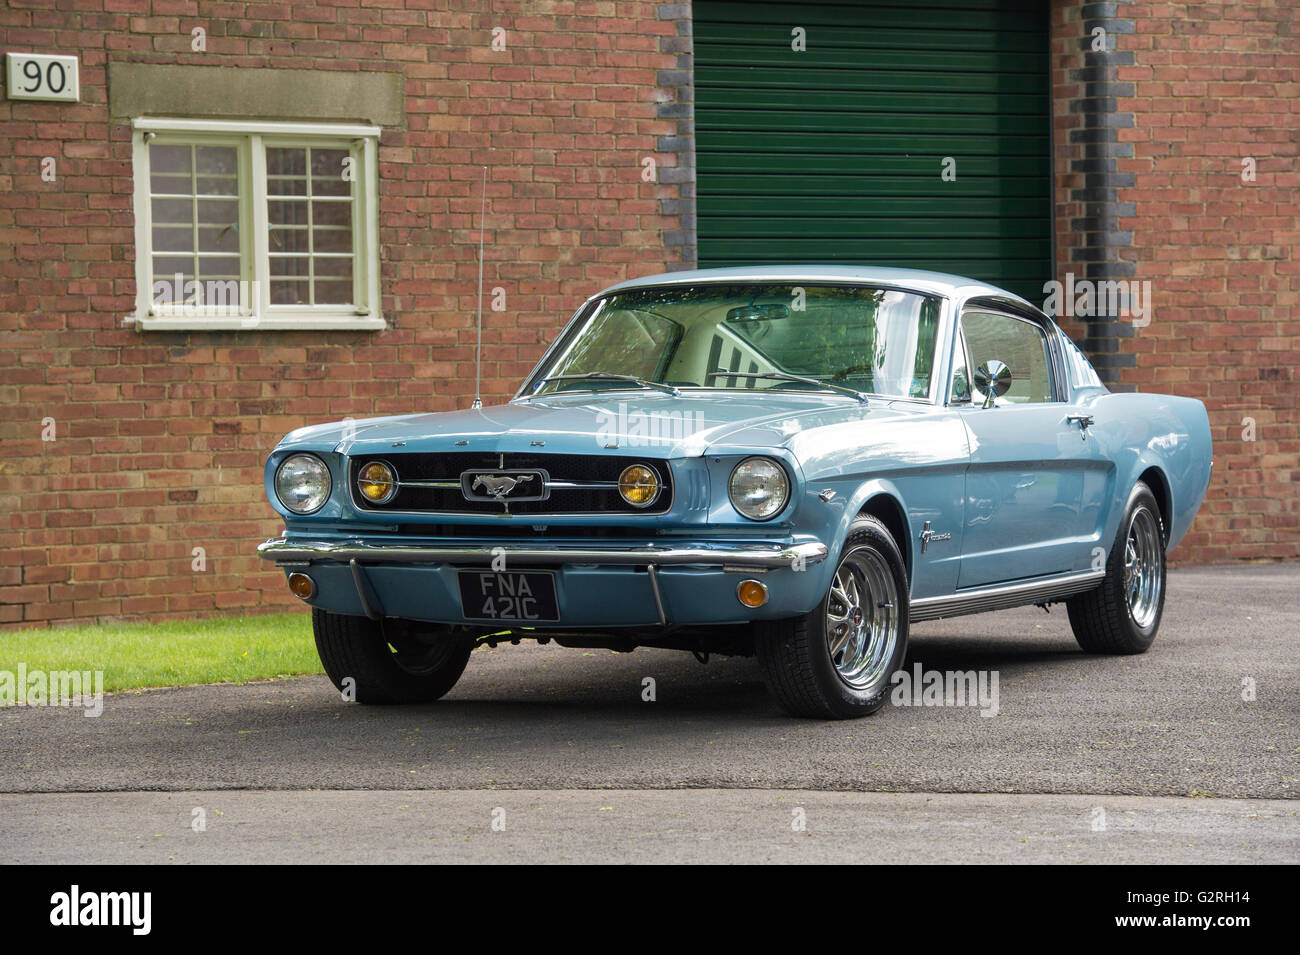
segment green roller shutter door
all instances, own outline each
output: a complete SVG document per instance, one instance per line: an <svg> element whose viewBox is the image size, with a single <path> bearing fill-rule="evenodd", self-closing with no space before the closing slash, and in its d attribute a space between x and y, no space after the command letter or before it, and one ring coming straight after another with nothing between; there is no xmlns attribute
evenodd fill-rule
<svg viewBox="0 0 1300 955"><path fill-rule="evenodd" d="M1051 272L1051 157L1047 5L1038 0L880 0L868 3L729 2L694 0L698 233L700 266L830 262L878 264L949 271L993 282L1036 301ZM792 50L795 27L806 31L806 52ZM941 179L945 156L955 160L955 182Z"/></svg>

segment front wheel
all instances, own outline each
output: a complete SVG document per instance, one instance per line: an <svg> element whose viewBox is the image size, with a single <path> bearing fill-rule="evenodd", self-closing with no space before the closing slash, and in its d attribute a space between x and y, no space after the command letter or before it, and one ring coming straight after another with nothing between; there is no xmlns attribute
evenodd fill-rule
<svg viewBox="0 0 1300 955"><path fill-rule="evenodd" d="M475 641L461 628L420 623L393 618L378 621L312 609L312 622L317 649L326 673L337 688L347 696L362 704L383 704L427 702L439 699L453 687L465 669Z"/></svg>
<svg viewBox="0 0 1300 955"><path fill-rule="evenodd" d="M892 675L902 666L907 647L909 598L904 565L898 547L883 524L874 517L861 517L852 524L827 594L813 611L799 618L759 623L755 646L770 689L781 708L792 715L826 719L844 719L868 715L880 709L886 700Z"/></svg>
<svg viewBox="0 0 1300 955"><path fill-rule="evenodd" d="M1165 564L1164 530L1157 502L1148 486L1140 481L1133 489L1106 567L1106 574L1100 587L1067 600L1068 616L1076 639L1082 649L1095 654L1125 655L1145 652L1155 638L1162 615L1165 593Z"/></svg>

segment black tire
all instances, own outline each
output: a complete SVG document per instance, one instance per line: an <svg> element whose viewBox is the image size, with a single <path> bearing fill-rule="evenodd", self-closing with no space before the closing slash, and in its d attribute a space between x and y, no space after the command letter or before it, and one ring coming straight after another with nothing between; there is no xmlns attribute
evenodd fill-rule
<svg viewBox="0 0 1300 955"><path fill-rule="evenodd" d="M1066 603L1071 627L1080 647L1088 653L1111 655L1131 655L1145 652L1154 640L1162 617L1165 594L1165 530L1158 503L1146 483L1138 482L1131 493L1106 565L1106 575L1100 587L1069 599ZM1130 599L1133 585L1126 566L1131 535L1136 524L1146 521L1143 512L1151 518L1159 538L1158 546L1146 561L1158 575L1158 592L1152 599L1138 603L1138 613L1144 620L1135 617L1134 604Z"/></svg>
<svg viewBox="0 0 1300 955"><path fill-rule="evenodd" d="M439 699L453 687L463 673L475 641L463 628L418 623L391 618L376 622L364 617L344 615L313 609L312 622L317 649L327 675L340 691L355 693L356 702L366 704L393 704L427 702Z"/></svg>
<svg viewBox="0 0 1300 955"><path fill-rule="evenodd" d="M829 590L815 609L800 618L761 622L756 629L756 652L772 694L783 710L794 716L825 719L850 719L868 715L882 708L890 691L892 675L902 667L907 650L909 595L905 567L897 545L883 524L874 517L860 517L851 525ZM892 597L893 627L878 625L888 614L882 602L867 634L879 629L882 634L894 633L892 646L884 635L878 656L880 662L865 675L870 679L860 686L848 681L842 672L843 656L840 667L832 656L828 608L838 606L834 596L841 573L851 557L875 564L868 554L879 556L877 581L883 594ZM887 590L886 572L892 580L892 594Z"/></svg>

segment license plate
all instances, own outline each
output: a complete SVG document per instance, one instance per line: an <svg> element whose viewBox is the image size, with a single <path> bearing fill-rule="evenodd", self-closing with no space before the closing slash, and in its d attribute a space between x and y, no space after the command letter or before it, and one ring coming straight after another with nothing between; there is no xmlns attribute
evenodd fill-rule
<svg viewBox="0 0 1300 955"><path fill-rule="evenodd" d="M559 617L554 574L547 572L517 572L459 571L458 578L463 614L466 619L516 623L557 622Z"/></svg>

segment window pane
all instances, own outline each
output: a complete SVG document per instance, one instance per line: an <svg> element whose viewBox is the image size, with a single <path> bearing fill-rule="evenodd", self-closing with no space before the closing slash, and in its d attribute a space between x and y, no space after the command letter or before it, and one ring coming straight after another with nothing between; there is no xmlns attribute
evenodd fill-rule
<svg viewBox="0 0 1300 955"><path fill-rule="evenodd" d="M237 178L232 176L224 178L206 177L200 177L197 181L197 192L201 195L228 196L237 196L238 192L237 185Z"/></svg>
<svg viewBox="0 0 1300 955"><path fill-rule="evenodd" d="M160 199L156 198L152 200L151 216L154 223L176 223L189 225L193 223L193 202L189 199Z"/></svg>
<svg viewBox="0 0 1300 955"><path fill-rule="evenodd" d="M149 150L151 173L185 173L187 180L191 171L192 147L188 145L150 145Z"/></svg>
<svg viewBox="0 0 1300 955"><path fill-rule="evenodd" d="M239 201L223 200L210 200L202 199L197 201L198 222L202 224L215 225L232 225L237 223L239 215Z"/></svg>
<svg viewBox="0 0 1300 955"><path fill-rule="evenodd" d="M283 229L272 229L270 233L270 244L269 249L272 253L283 252L309 252L309 235L307 229Z"/></svg>
<svg viewBox="0 0 1300 955"><path fill-rule="evenodd" d="M204 256L199 258L199 274L202 279L214 279L238 280L240 276L240 264L238 256Z"/></svg>
<svg viewBox="0 0 1300 955"><path fill-rule="evenodd" d="M306 175L306 148L267 147L266 152L267 175L284 175L301 177Z"/></svg>
<svg viewBox="0 0 1300 955"><path fill-rule="evenodd" d="M965 402L971 400L971 389L969 375L963 348L959 347L955 350L951 394L951 400L955 402Z"/></svg>
<svg viewBox="0 0 1300 955"><path fill-rule="evenodd" d="M239 195L241 184L239 147L233 144L215 145L208 143L180 144L149 144L151 247L154 303L239 306L239 283L252 271L244 266L242 255L246 250L240 228L241 206Z"/></svg>
<svg viewBox="0 0 1300 955"><path fill-rule="evenodd" d="M273 225L306 225L308 221L308 203L304 201L292 200L268 200L268 220Z"/></svg>
<svg viewBox="0 0 1300 955"><path fill-rule="evenodd" d="M192 179L188 173L182 175L160 174L152 172L150 187L152 195L187 195L191 193Z"/></svg>
<svg viewBox="0 0 1300 955"><path fill-rule="evenodd" d="M975 369L993 359L1008 365L1013 384L1001 400L1012 403L1042 403L1054 400L1047 356L1045 335L1036 325L1007 316L976 312L963 315L962 325L969 351L969 360ZM972 386L976 402L982 402L985 396Z"/></svg>
<svg viewBox="0 0 1300 955"><path fill-rule="evenodd" d="M307 180L303 178L299 179L283 177L277 178L268 177L267 186L267 194L272 195L307 195Z"/></svg>
<svg viewBox="0 0 1300 955"><path fill-rule="evenodd" d="M172 281L177 273L189 278L193 278L194 260L192 256L178 256L157 255L153 256L153 272L155 280L162 279Z"/></svg>
<svg viewBox="0 0 1300 955"><path fill-rule="evenodd" d="M224 252L239 253L239 235L236 227L232 224L224 227L202 227L198 230L199 240L199 252Z"/></svg>
<svg viewBox="0 0 1300 955"><path fill-rule="evenodd" d="M313 252L343 253L350 252L352 248L352 236L349 230L325 228L312 230Z"/></svg>
<svg viewBox="0 0 1300 955"><path fill-rule="evenodd" d="M270 268L273 304L346 305L354 301L352 181L351 151L343 147L270 147L266 150Z"/></svg>
<svg viewBox="0 0 1300 955"><path fill-rule="evenodd" d="M267 148L266 153L267 177L267 192L271 195L307 195L307 150L303 148Z"/></svg>
<svg viewBox="0 0 1300 955"><path fill-rule="evenodd" d="M355 176L355 170L349 160L349 151L344 149L312 149L311 154L311 164L312 176L311 193L315 196L349 196L351 192L351 181L345 175Z"/></svg>
<svg viewBox="0 0 1300 955"><path fill-rule="evenodd" d="M292 281L278 280L270 282L270 300L272 305L292 305L309 304L307 297L308 285L306 281Z"/></svg>
<svg viewBox="0 0 1300 955"><path fill-rule="evenodd" d="M337 258L323 257L317 257L313 268L317 277L335 277L350 278L352 274L352 260L350 256Z"/></svg>
<svg viewBox="0 0 1300 955"><path fill-rule="evenodd" d="M313 202L311 212L313 224L317 226L332 226L351 227L351 206L350 202L323 200Z"/></svg>
<svg viewBox="0 0 1300 955"><path fill-rule="evenodd" d="M270 260L270 273L272 277L301 277L306 278L310 273L310 266L308 256L294 257L272 256Z"/></svg>
<svg viewBox="0 0 1300 955"><path fill-rule="evenodd" d="M201 176L206 174L213 175L234 176L237 171L237 152L233 146L195 146L195 166L197 173Z"/></svg>
<svg viewBox="0 0 1300 955"><path fill-rule="evenodd" d="M152 237L153 249L157 252L178 252L193 251L193 230L188 227L175 227L155 226L152 231Z"/></svg>
<svg viewBox="0 0 1300 955"><path fill-rule="evenodd" d="M352 302L353 285L350 281L323 281L319 279L314 283L315 297L315 304L348 304Z"/></svg>

